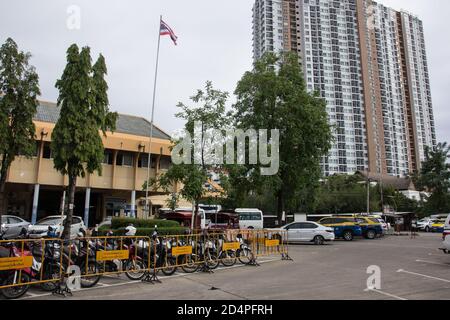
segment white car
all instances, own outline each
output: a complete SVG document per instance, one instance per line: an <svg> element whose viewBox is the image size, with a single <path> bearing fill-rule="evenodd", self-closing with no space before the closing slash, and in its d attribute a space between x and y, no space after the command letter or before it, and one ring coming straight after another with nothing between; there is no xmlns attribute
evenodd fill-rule
<svg viewBox="0 0 450 320"><path fill-rule="evenodd" d="M426 217L427 218L423 218L418 221L417 222L417 228L422 231L429 232L430 232L433 224L437 219L436 218Z"/></svg>
<svg viewBox="0 0 450 320"><path fill-rule="evenodd" d="M19 217L10 215L2 215L1 222L1 231L3 234L3 238L6 239L14 239L19 237L23 231L24 230L28 230L30 223Z"/></svg>
<svg viewBox="0 0 450 320"><path fill-rule="evenodd" d="M49 225L53 228L58 236L61 236L64 229L64 223L67 216L61 215L56 216L50 216L43 219L38 222L34 225L31 225L28 229L29 237L34 239L38 238L42 238L47 236ZM70 238L76 238L81 228L86 232L86 228L82 219L77 216L73 216L72 221L70 234Z"/></svg>
<svg viewBox="0 0 450 320"><path fill-rule="evenodd" d="M335 239L334 229L329 227L324 226L314 222L295 222L284 226L279 230L287 230L288 242L312 242L317 245L321 245L328 241L334 241Z"/></svg>
<svg viewBox="0 0 450 320"><path fill-rule="evenodd" d="M443 244L442 242L443 247L442 250L446 253L450 254L450 214L446 219L444 227L443 238Z"/></svg>

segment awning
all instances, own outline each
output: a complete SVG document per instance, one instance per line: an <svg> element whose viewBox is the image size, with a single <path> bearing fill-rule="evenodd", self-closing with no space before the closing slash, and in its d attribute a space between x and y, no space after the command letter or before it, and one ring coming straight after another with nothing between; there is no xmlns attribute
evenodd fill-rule
<svg viewBox="0 0 450 320"><path fill-rule="evenodd" d="M167 203L171 196L172 195L154 195L148 197L149 201L149 204L153 206L159 206L163 208L167 208ZM183 198L180 198L178 202L178 207L192 207L192 203L188 201ZM139 202L144 203L145 203L145 196L144 198L140 198Z"/></svg>

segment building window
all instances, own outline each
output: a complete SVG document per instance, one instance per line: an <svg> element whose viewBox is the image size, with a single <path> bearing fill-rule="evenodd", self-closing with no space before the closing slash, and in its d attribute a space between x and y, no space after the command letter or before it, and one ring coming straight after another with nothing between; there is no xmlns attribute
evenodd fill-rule
<svg viewBox="0 0 450 320"><path fill-rule="evenodd" d="M169 157L161 157L160 162L160 169L166 170L170 168L171 164L171 158Z"/></svg>
<svg viewBox="0 0 450 320"><path fill-rule="evenodd" d="M108 149L105 149L104 151L104 155L103 164L112 165L113 163L113 151Z"/></svg>
<svg viewBox="0 0 450 320"><path fill-rule="evenodd" d="M116 163L117 166L123 166L132 167L133 165L133 161L134 157L132 153L128 152L119 152L117 156Z"/></svg>
<svg viewBox="0 0 450 320"><path fill-rule="evenodd" d="M44 144L42 158L47 159L51 159L52 157L51 151L51 147L49 142L45 142Z"/></svg>

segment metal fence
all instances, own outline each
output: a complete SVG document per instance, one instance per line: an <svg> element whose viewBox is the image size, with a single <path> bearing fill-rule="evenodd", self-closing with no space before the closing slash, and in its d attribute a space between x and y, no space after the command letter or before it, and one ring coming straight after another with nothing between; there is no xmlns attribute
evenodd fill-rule
<svg viewBox="0 0 450 320"><path fill-rule="evenodd" d="M101 277L116 274L125 274L130 280L140 280L155 281L159 272L169 276L180 270L186 273L192 273L198 271L206 271L210 272L220 266L230 267L238 263L256 265L258 257L279 256L283 259L288 258L287 232L279 230L205 230L191 234L160 236L109 236L87 237L66 241L60 239L18 240L0 240L0 293L10 299L25 293L31 285L39 285L45 290L57 292L68 279L75 279L82 288L92 287L98 283Z"/></svg>

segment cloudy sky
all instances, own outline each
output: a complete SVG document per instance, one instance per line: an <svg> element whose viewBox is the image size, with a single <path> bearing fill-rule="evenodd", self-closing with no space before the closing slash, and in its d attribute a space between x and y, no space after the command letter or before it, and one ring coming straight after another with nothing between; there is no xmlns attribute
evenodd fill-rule
<svg viewBox="0 0 450 320"><path fill-rule="evenodd" d="M158 30L160 13L179 36L179 46L174 46L168 37L163 38L161 44L160 69L156 105L155 123L168 132L181 128L183 123L174 117L177 101L189 102L189 97L208 80L212 80L216 88L232 93L237 82L245 71L250 69L252 62L251 39L251 8L254 0L127 0L0 0L0 44L10 36L19 44L20 48L33 54L32 62L40 76L42 99L56 102L57 92L53 85L61 75L65 64L65 51L71 43L90 46L94 57L101 53L106 57L109 72L108 81L110 88L109 95L112 109L121 113L150 117ZM450 43L444 25L447 21L450 4L449 0L382 0L381 2L396 9L403 9L418 15L424 22L438 137L439 141L450 141L450 110L446 105L450 87ZM74 5L79 8L81 20L80 29L71 29L66 26L71 16L67 9Z"/></svg>

